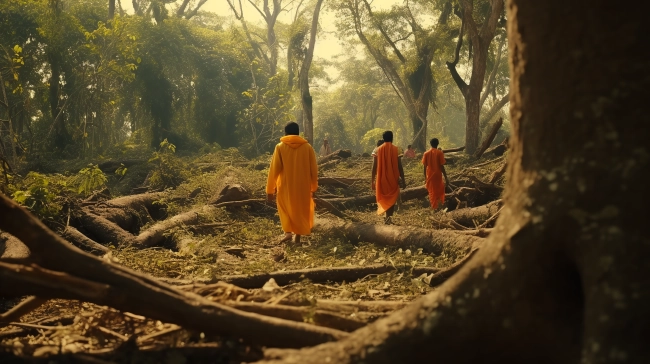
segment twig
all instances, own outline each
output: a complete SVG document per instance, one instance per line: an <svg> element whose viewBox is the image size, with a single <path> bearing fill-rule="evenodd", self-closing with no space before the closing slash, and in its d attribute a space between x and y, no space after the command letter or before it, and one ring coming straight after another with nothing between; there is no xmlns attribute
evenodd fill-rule
<svg viewBox="0 0 650 364"><path fill-rule="evenodd" d="M173 325L172 327L147 335L141 337L136 340L140 343L141 343L155 338L175 332L180 331L182 328L179 326Z"/></svg>
<svg viewBox="0 0 650 364"><path fill-rule="evenodd" d="M97 326L98 329L102 332L110 335L123 341L128 341L129 337L120 334L114 331L107 328L101 326Z"/></svg>

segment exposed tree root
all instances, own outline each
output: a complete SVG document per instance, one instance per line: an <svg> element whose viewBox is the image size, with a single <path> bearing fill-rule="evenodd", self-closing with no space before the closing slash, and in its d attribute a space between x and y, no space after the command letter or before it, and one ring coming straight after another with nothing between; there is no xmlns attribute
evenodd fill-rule
<svg viewBox="0 0 650 364"><path fill-rule="evenodd" d="M463 258L457 262L450 266L436 273L431 277L429 282L430 286L434 287L439 285L443 283L462 268L474 255L478 249L474 249Z"/></svg>
<svg viewBox="0 0 650 364"><path fill-rule="evenodd" d="M286 347L302 347L344 338L347 334L341 331L244 312L212 302L193 293L182 292L145 275L88 254L76 248L51 231L24 209L0 194L0 213L4 218L0 222L0 228L14 235L31 249L30 266L0 262L0 285L6 295L34 295L41 298L77 299L111 307L156 319L181 325L194 330L246 339L259 344Z"/></svg>
<svg viewBox="0 0 650 364"><path fill-rule="evenodd" d="M431 230L408 227L403 227L392 225L382 225L355 223L348 223L343 221L320 219L316 219L314 229L314 231L335 236L342 236L352 242L371 242L377 245L382 246L403 247L412 246L416 248L422 248L424 251L435 254L440 254L444 249L449 248L456 250L469 250L480 245L483 239L469 235L462 235L451 231L443 230Z"/></svg>
<svg viewBox="0 0 650 364"><path fill-rule="evenodd" d="M64 238L75 246L84 251L98 256L102 256L110 252L110 249L98 243L87 237L72 226L68 226L61 234Z"/></svg>
<svg viewBox="0 0 650 364"><path fill-rule="evenodd" d="M101 216L99 216L93 213L88 209L81 209L73 221L75 226L87 236L93 240L103 245L110 244L115 244L126 243L133 240L133 235L129 233L116 224Z"/></svg>
<svg viewBox="0 0 650 364"><path fill-rule="evenodd" d="M283 319L300 322L310 319L315 324L321 326L340 330L350 332L365 326L367 323L359 320L353 319L328 311L316 309L315 307L305 307L281 305L274 305L252 302L248 302L226 301L225 304L240 310Z"/></svg>
<svg viewBox="0 0 650 364"><path fill-rule="evenodd" d="M447 213L446 217L455 222L469 228L486 227L484 226L480 226L498 212L502 205L502 200L498 200L479 207L458 209Z"/></svg>
<svg viewBox="0 0 650 364"><path fill-rule="evenodd" d="M395 268L389 265L372 265L361 267L346 267L316 268L255 274L256 275L235 275L218 277L218 280L226 282L242 288L260 288L272 278L281 286L307 279L313 282L340 282L344 281L351 282L372 274L380 274L389 272L394 270Z"/></svg>

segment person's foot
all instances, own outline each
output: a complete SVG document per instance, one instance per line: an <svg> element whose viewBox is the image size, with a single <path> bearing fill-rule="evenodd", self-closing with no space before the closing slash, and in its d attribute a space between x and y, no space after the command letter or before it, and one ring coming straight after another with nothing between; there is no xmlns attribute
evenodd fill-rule
<svg viewBox="0 0 650 364"><path fill-rule="evenodd" d="M296 244L300 244L301 240L301 235L297 235L296 233L294 240L295 245Z"/></svg>
<svg viewBox="0 0 650 364"><path fill-rule="evenodd" d="M393 221L392 223L392 217L390 216L388 216L384 218L384 224L388 225L392 225Z"/></svg>
<svg viewBox="0 0 650 364"><path fill-rule="evenodd" d="M285 235L281 238L279 242L282 243L286 242L291 241L293 235L291 234L293 233L285 233Z"/></svg>

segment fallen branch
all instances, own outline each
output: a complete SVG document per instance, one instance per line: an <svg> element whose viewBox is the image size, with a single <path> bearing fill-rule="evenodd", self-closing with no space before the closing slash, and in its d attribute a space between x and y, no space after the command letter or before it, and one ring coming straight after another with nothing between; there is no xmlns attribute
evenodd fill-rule
<svg viewBox="0 0 650 364"><path fill-rule="evenodd" d="M339 150L318 159L317 164L321 165L334 159L337 159L348 158L352 156L352 152L350 150L344 149L339 149Z"/></svg>
<svg viewBox="0 0 650 364"><path fill-rule="evenodd" d="M476 223L479 225L486 221L492 216L498 212L502 204L502 200L498 200L479 207L458 209L447 213L446 216L450 219L466 227L474 228L478 226L474 224Z"/></svg>
<svg viewBox="0 0 650 364"><path fill-rule="evenodd" d="M165 239L165 233L174 228L180 226L185 226L198 225L202 221L200 217L201 215L216 210L216 206L205 205L175 216L166 220L161 221L141 232L133 241L133 245L140 247L149 247L157 245Z"/></svg>
<svg viewBox="0 0 650 364"><path fill-rule="evenodd" d="M439 254L448 249L468 250L481 244L483 239L472 236L457 234L451 231L441 230L431 230L409 227L403 227L392 225L382 225L355 223L348 223L343 221L339 221L322 219L316 219L315 225L313 231L334 236L341 236L354 243L359 242L370 242L380 246L401 247L407 247L412 246L416 248L422 248L424 251L435 254Z"/></svg>
<svg viewBox="0 0 650 364"><path fill-rule="evenodd" d="M212 302L195 294L180 291L146 275L95 257L76 248L51 231L26 210L4 196L0 194L0 228L15 236L31 249L32 264L28 266L0 262L0 285L6 295L33 295L43 298L58 298L82 300L145 316L154 319L177 324L197 331L240 338L262 345L285 347L302 347L344 338L347 334L341 331L244 312Z"/></svg>
<svg viewBox="0 0 650 364"><path fill-rule="evenodd" d="M61 234L64 238L75 246L84 251L98 256L102 256L110 252L110 249L98 243L87 237L75 228L71 226L67 226L65 230Z"/></svg>
<svg viewBox="0 0 650 364"><path fill-rule="evenodd" d="M507 151L508 147L508 139L505 139L502 143L486 151L484 154L492 154L496 156L501 156Z"/></svg>
<svg viewBox="0 0 650 364"><path fill-rule="evenodd" d="M460 147L447 149L443 149L442 152L444 153L448 153L459 152L464 151L465 147L466 146L464 146Z"/></svg>
<svg viewBox="0 0 650 364"><path fill-rule="evenodd" d="M493 172L489 178L488 183L493 184L497 182L505 173L507 168L507 162L501 165L498 169Z"/></svg>
<svg viewBox="0 0 650 364"><path fill-rule="evenodd" d="M324 200L339 210L343 210L348 208L368 205L376 203L376 195L367 195L365 196L358 196L343 198L326 199ZM405 189L401 191L400 196L401 200L405 201L413 199L422 198L428 196L428 192L425 186L419 186Z"/></svg>
<svg viewBox="0 0 650 364"><path fill-rule="evenodd" d="M117 244L129 242L133 239L133 235L129 233L116 224L103 217L96 215L87 209L81 209L81 210L74 220L75 226L83 231L85 235L90 237L95 241L103 245L112 244L118 245Z"/></svg>
<svg viewBox="0 0 650 364"><path fill-rule="evenodd" d="M1 327L19 319L23 316L33 311L43 305L47 300L32 296L26 298L18 304L6 312L1 314L0 315L0 327Z"/></svg>

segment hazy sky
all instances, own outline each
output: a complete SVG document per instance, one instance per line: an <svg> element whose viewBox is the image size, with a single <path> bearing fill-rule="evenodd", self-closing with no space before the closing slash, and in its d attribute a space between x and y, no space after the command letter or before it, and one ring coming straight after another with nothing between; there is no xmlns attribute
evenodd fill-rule
<svg viewBox="0 0 650 364"><path fill-rule="evenodd" d="M315 56L330 60L334 56L342 52L342 48L335 34L335 14L328 10L325 5L320 14L319 21L321 28L318 33L315 51ZM238 22L234 17L232 12L226 0L208 0L201 8L202 11L208 11L216 13L222 16L227 16L232 17L232 21ZM261 16L247 0L242 0L242 5L244 8L244 16L248 22L254 23L262 26L263 22ZM394 4L401 3L401 0L374 0L372 3L374 8L388 8ZM293 12L283 12L280 16L279 20L284 23L290 23L293 18ZM127 12L133 12L130 0L122 0L122 5ZM238 0L234 0L238 7ZM283 0L284 3L288 3L288 0ZM300 1L293 1L297 4Z"/></svg>

